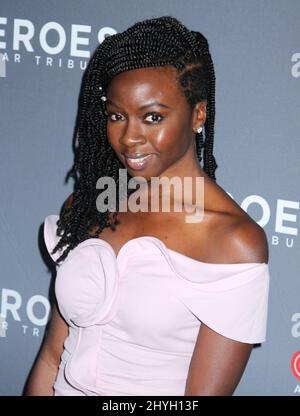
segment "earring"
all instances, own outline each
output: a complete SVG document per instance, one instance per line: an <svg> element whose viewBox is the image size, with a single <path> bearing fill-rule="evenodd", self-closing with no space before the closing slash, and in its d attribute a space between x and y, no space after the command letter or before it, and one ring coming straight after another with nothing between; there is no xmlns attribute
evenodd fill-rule
<svg viewBox="0 0 300 416"><path fill-rule="evenodd" d="M195 131L200 134L202 132L203 128L201 127L200 127Z"/></svg>

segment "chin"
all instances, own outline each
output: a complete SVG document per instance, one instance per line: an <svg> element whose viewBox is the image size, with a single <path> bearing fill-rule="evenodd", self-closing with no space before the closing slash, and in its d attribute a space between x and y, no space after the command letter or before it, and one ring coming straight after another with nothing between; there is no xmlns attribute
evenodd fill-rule
<svg viewBox="0 0 300 416"><path fill-rule="evenodd" d="M148 173L140 171L134 171L130 172L128 168L127 168L129 176L132 178L136 178L137 182L138 180L138 178L144 178L141 180L146 180L148 182L150 181L152 177L156 176L156 174L152 173Z"/></svg>

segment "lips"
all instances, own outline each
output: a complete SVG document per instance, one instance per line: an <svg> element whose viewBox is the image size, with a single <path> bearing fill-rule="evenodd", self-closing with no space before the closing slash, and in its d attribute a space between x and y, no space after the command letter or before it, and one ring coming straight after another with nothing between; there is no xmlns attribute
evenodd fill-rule
<svg viewBox="0 0 300 416"><path fill-rule="evenodd" d="M131 153L126 153L124 154L126 163L128 167L134 170L141 170L145 168L152 159L153 158L153 154L145 154Z"/></svg>
<svg viewBox="0 0 300 416"><path fill-rule="evenodd" d="M134 152L131 153L127 152L123 154L125 155L124 156L128 158L135 159L144 157L148 155L149 155L149 154Z"/></svg>

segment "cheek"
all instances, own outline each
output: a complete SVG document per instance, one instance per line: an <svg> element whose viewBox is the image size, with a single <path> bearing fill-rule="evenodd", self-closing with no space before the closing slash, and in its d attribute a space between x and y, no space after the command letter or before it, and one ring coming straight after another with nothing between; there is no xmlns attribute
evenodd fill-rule
<svg viewBox="0 0 300 416"><path fill-rule="evenodd" d="M160 130L155 136L154 140L152 142L154 147L160 152L170 151L173 153L180 149L180 145L182 145L184 140L181 139L184 137L181 133L180 129L179 129L175 127L168 127L168 128Z"/></svg>

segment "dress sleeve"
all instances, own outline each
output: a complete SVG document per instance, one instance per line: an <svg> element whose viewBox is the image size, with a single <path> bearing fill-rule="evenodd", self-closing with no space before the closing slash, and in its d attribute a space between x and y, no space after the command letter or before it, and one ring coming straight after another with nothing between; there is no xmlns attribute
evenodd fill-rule
<svg viewBox="0 0 300 416"><path fill-rule="evenodd" d="M47 216L44 221L44 239L47 250L51 258L55 261L60 257L61 253L60 249L52 255L52 252L54 248L57 244L60 239L60 237L56 235L57 226L56 223L59 218L59 216L54 214Z"/></svg>
<svg viewBox="0 0 300 416"><path fill-rule="evenodd" d="M266 339L268 308L269 278L269 266L265 263L245 263L238 265L239 264L226 265L225 270L220 269L220 278L209 282L206 278L205 282L187 281L182 285L180 296L187 308L203 323L218 333L231 339L246 343L263 343Z"/></svg>

